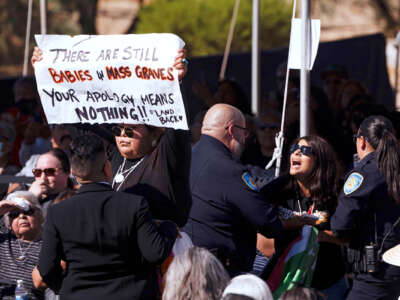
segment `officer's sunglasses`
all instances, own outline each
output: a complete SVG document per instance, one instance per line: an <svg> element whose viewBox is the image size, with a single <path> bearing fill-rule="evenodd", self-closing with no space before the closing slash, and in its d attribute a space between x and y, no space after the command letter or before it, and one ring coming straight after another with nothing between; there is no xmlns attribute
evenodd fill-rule
<svg viewBox="0 0 400 300"><path fill-rule="evenodd" d="M113 126L111 129L112 132L114 136L121 136L123 133L124 132L127 137L132 138L134 135L134 128L127 127Z"/></svg>
<svg viewBox="0 0 400 300"><path fill-rule="evenodd" d="M18 217L21 213L25 215L26 216L30 216L34 215L35 211L35 209L31 208L27 211L25 211L18 209L14 210L9 213L9 217L11 221L12 220Z"/></svg>
<svg viewBox="0 0 400 300"><path fill-rule="evenodd" d="M233 124L232 127L234 127L240 129L244 131L244 134L246 138L248 137L250 133L248 129L244 127L242 127L238 125ZM224 129L226 130L230 127L228 126Z"/></svg>
<svg viewBox="0 0 400 300"><path fill-rule="evenodd" d="M42 169L34 168L33 170L32 168L32 172L35 178L36 177L40 177L42 174L43 173L47 176L55 176L56 172L57 172L58 168L48 168Z"/></svg>
<svg viewBox="0 0 400 300"><path fill-rule="evenodd" d="M292 154L297 150L299 149L302 155L309 156L311 156L313 153L312 148L308 146L301 145L295 144L296 145L292 145L290 149L290 153Z"/></svg>

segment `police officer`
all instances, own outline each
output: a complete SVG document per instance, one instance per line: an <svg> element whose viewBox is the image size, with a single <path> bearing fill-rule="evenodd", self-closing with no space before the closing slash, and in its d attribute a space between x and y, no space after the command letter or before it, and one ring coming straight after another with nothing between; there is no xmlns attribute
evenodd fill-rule
<svg viewBox="0 0 400 300"><path fill-rule="evenodd" d="M331 220L331 228L336 237L344 239L348 237L348 260L355 274L352 288L347 298L352 300L375 299L397 299L400 293L400 267L389 265L382 261L382 254L388 249L400 243L400 152L392 124L388 119L382 116L371 116L364 120L360 126L358 133L354 136L360 161L355 168L348 176L345 182L343 190L340 195L337 209Z"/></svg>
<svg viewBox="0 0 400 300"><path fill-rule="evenodd" d="M190 182L193 202L188 221L183 230L189 235L196 246L204 247L212 251L224 264L231 275L251 271L256 251L256 236L257 230L270 238L282 234L282 224L275 209L257 192L256 186L249 172L239 161L240 156L243 150L247 133L245 119L242 113L235 107L225 104L216 104L209 109L204 118L202 128L202 134L199 141L193 148L191 165Z"/></svg>

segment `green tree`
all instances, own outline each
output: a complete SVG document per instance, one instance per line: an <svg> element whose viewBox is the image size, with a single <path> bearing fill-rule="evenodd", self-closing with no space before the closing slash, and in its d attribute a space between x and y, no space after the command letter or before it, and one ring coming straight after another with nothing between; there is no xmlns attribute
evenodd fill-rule
<svg viewBox="0 0 400 300"><path fill-rule="evenodd" d="M177 34L186 42L189 54L195 56L219 54L224 52L235 0L156 0L150 5L143 7L140 12L135 33L168 32ZM260 47L265 49L287 45L289 40L291 8L287 0L260 0ZM231 50L233 52L245 52L251 49L252 0L241 0Z"/></svg>

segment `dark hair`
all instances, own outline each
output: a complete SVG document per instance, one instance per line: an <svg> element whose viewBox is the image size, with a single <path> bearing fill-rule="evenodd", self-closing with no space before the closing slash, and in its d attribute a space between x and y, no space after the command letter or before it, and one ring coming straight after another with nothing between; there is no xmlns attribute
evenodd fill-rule
<svg viewBox="0 0 400 300"><path fill-rule="evenodd" d="M81 135L72 140L70 145L71 157L71 162L73 171L75 175L82 178L86 177L94 172L98 172L102 170L106 159L105 152L105 148L102 139L92 134L88 134L84 135Z"/></svg>
<svg viewBox="0 0 400 300"><path fill-rule="evenodd" d="M298 286L296 286L291 289L283 293L279 299L280 300L313 300L326 299L326 295L311 288L302 287Z"/></svg>
<svg viewBox="0 0 400 300"><path fill-rule="evenodd" d="M309 187L312 200L317 204L332 204L336 206L339 187L338 184L338 176L337 172L338 166L336 155L333 149L326 140L318 136L312 135L297 138L293 144L297 144L301 140L305 140L312 150L313 156L315 159L315 164L314 168L309 176L310 180L310 185Z"/></svg>
<svg viewBox="0 0 400 300"><path fill-rule="evenodd" d="M53 203L56 204L57 204L75 195L76 193L76 191L75 190L67 189L59 193L57 197L55 198Z"/></svg>
<svg viewBox="0 0 400 300"><path fill-rule="evenodd" d="M374 115L365 119L360 125L359 132L375 150L375 156L378 168L383 176L385 177L389 195L400 205L400 174L399 170L400 158L400 150L398 142L395 135L395 131L391 122L389 119L383 116Z"/></svg>
<svg viewBox="0 0 400 300"><path fill-rule="evenodd" d="M70 168L71 168L69 159L65 152L61 149L57 148L53 148L46 153L44 154L49 154L55 157L60 162L61 168L66 174L70 174Z"/></svg>
<svg viewBox="0 0 400 300"><path fill-rule="evenodd" d="M56 158L60 163L63 172L69 175L70 173L71 168L70 161L66 153L61 149L57 148L53 148L46 153L44 154L49 154ZM70 177L68 177L67 182L67 186L69 189L73 189L74 188L74 184Z"/></svg>

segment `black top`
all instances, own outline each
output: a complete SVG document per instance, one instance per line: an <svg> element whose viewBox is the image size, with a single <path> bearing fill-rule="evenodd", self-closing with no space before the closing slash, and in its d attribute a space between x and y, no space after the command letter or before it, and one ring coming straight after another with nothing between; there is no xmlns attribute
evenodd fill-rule
<svg viewBox="0 0 400 300"><path fill-rule="evenodd" d="M340 246L333 244L324 242L320 242L320 246L315 269L311 286L317 289L325 289L335 283L345 275L345 265ZM313 203L311 199L300 196L299 188L293 177L289 175L283 175L265 186L261 191L265 196L273 202L293 211L309 211ZM276 254L274 259L268 269L272 268L275 260L279 257L292 241L296 239L301 234L301 230L286 230L284 238L275 239ZM328 213L328 221L317 226L318 229L325 230L330 230L329 219L334 212L335 204L315 204L314 210L324 211Z"/></svg>
<svg viewBox="0 0 400 300"><path fill-rule="evenodd" d="M193 159L191 165L190 183L193 202L188 222L183 230L191 237L194 245L211 249L216 249L230 260L231 265L239 271L245 272L251 270L256 251L256 234L258 229L264 236L273 237L282 233L282 225L275 210L260 194L247 186L242 177L246 172L246 167L234 160L230 151L225 145L213 137L202 135L199 141L194 147L192 153Z"/></svg>
<svg viewBox="0 0 400 300"><path fill-rule="evenodd" d="M351 236L351 241L349 245L349 251L358 250L363 251L364 246L377 242L378 248L382 247L382 253L400 243L400 224L393 228L393 225L400 216L400 205L396 205L394 200L388 194L386 180L380 172L377 165L374 151L362 159L353 170L348 175L343 189L340 194L338 206L336 211L331 220L331 226L333 231L338 235ZM360 278L366 277L365 280L370 281L377 281L400 276L400 267L393 266L382 262L379 273L369 274L359 274ZM382 245L383 237L388 234L387 238ZM375 227L376 229L377 241L375 241Z"/></svg>
<svg viewBox="0 0 400 300"><path fill-rule="evenodd" d="M39 270L44 282L53 289L57 289L62 278L63 279L60 291L61 299L154 299L158 292L158 287L155 264L164 260L170 253L177 234L176 226L170 222L165 222L159 228L153 222L145 199L140 196L113 191L109 185L97 183L82 185L76 195L63 202L49 207L47 218L43 233L43 244L39 260ZM63 278L60 266L61 258L67 262L67 271Z"/></svg>
<svg viewBox="0 0 400 300"><path fill-rule="evenodd" d="M166 220L171 220L181 227L186 223L191 205L191 198L189 186L189 177L191 154L191 149L189 135L188 131L180 130L174 130L168 128L165 131L158 144L151 154L146 155L124 182L118 190L144 196L148 202L152 215L155 219ZM124 160L115 145L110 154L110 158L114 177ZM126 170L139 162L140 160L131 160L127 159L125 163L124 170Z"/></svg>

